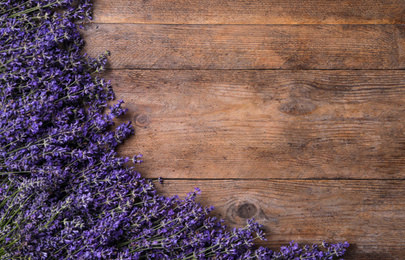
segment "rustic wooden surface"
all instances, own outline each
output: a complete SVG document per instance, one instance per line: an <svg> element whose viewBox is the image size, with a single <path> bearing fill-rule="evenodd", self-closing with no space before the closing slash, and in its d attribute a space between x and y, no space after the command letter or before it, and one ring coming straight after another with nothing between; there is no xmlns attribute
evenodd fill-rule
<svg viewBox="0 0 405 260"><path fill-rule="evenodd" d="M166 182L158 189L169 195L176 193L184 196L195 186L200 187L203 191L200 201L204 203L210 203L217 206L215 212L218 216L225 217L229 226L242 227L246 222L246 218L253 217L265 225L268 242L259 244L270 245L274 250L292 240L302 243L311 243L324 240L333 241L349 240L353 245L347 259L404 259L405 251L403 239L405 235L404 215L405 201L403 197L405 190L405 181L379 180L171 180Z"/></svg>
<svg viewBox="0 0 405 260"><path fill-rule="evenodd" d="M199 202L216 206L215 214L224 218L229 226L240 227L252 216L263 224L268 234L268 241L258 243L276 249L292 240L302 243L321 243L323 239L330 242L349 241L352 245L345 259L405 259L405 70L405 0L338 1L316 0L232 0L209 1L205 0L95 0L94 21L83 32L86 38L88 53L95 55L107 49L111 51L109 69L103 75L112 81L118 98L123 98L130 111L123 120L132 120L137 134L122 146L120 152L123 156L143 152L145 163L137 169L147 178L165 177L166 181L156 186L162 194L183 196L197 186L202 189Z"/></svg>
<svg viewBox="0 0 405 260"><path fill-rule="evenodd" d="M214 178L219 176L229 178L310 178L403 179L405 175L405 162L403 158L405 147L405 130L402 126L405 121L405 71L285 71L229 70L225 71L195 70L112 70L105 76L112 80L118 98L126 100L129 113L123 120L130 120L135 123L137 134L121 148L123 154L129 155L142 151L146 162L140 169L150 177L179 178Z"/></svg>
<svg viewBox="0 0 405 260"><path fill-rule="evenodd" d="M255 25L167 25L135 24L90 24L85 32L87 46L86 51L94 56L108 49L112 54L110 59L111 67L115 68L164 69L401 69L405 68L405 25Z"/></svg>
<svg viewBox="0 0 405 260"><path fill-rule="evenodd" d="M405 22L405 2L401 0L340 0L336 1L330 0L243 0L153 0L117 0L113 1L103 0L96 0L94 8L95 21L99 23L116 23L179 24L396 24Z"/></svg>

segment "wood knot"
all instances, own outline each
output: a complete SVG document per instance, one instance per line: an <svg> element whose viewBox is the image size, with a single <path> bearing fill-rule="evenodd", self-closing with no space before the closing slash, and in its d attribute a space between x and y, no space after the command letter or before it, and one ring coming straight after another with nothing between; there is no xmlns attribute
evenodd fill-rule
<svg viewBox="0 0 405 260"><path fill-rule="evenodd" d="M249 203L245 203L238 207L236 211L237 216L241 217L239 218L243 218L247 219L251 218L256 215L257 211L257 209L255 205Z"/></svg>
<svg viewBox="0 0 405 260"><path fill-rule="evenodd" d="M137 126L144 127L148 126L150 123L150 117L148 115L142 114L140 115L138 115L135 119L135 123Z"/></svg>
<svg viewBox="0 0 405 260"><path fill-rule="evenodd" d="M279 107L279 111L286 114L298 116L303 115L309 114L315 110L317 106L310 102L305 100L296 99L292 99L287 102L283 104Z"/></svg>
<svg viewBox="0 0 405 260"><path fill-rule="evenodd" d="M241 225L246 224L246 219L250 219L253 218L257 221L277 221L267 217L263 211L260 205L254 198L251 198L247 200L239 200L231 201L227 204L229 205L226 211L226 215L225 219L230 223Z"/></svg>

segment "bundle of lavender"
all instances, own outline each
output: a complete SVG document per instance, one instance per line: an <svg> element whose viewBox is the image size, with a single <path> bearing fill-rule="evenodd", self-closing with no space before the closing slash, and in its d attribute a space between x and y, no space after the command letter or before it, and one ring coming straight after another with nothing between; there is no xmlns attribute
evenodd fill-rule
<svg viewBox="0 0 405 260"><path fill-rule="evenodd" d="M322 251L315 246L298 247L294 242L277 252L264 248L255 248L253 242L255 238L264 239L259 225L250 220L244 228L228 230L221 221L209 215L213 208L202 206L194 201L198 191L191 192L184 200L177 197L164 197L157 194L151 181L143 178L134 169L127 166L130 159L119 157L115 151L117 146L134 132L129 122L112 128L115 118L125 114L121 100L112 106L108 106L108 101L113 100L114 96L110 83L93 75L104 70L107 53L95 59L80 54L83 44L76 20L91 19L91 4L89 0L1 0L0 14L0 173L3 177L0 186L0 259L332 259L343 255L348 243L326 245ZM141 154L131 158L134 164L141 163Z"/></svg>

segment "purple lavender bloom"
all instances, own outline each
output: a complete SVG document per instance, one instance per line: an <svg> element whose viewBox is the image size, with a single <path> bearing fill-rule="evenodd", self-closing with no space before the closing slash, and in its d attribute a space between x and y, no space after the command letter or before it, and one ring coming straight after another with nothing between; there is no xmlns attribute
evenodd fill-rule
<svg viewBox="0 0 405 260"><path fill-rule="evenodd" d="M91 18L91 4L89 0L4 0L0 8L0 172L4 177L0 186L0 259L9 259L194 259L330 259L343 256L348 243L323 244L324 250L307 246L301 247L292 242L289 246L282 247L280 253L264 248L254 249L254 239L265 239L259 224L250 219L245 227L237 229L228 229L223 225L223 221L209 215L214 207L204 207L196 202L195 198L201 191L197 188L185 198L159 196L152 181L143 178L132 168L128 166L129 158L120 158L116 152L116 147L134 133L130 122L119 125L113 131L114 118L124 115L123 100L109 107L108 102L115 98L110 82L92 75L105 69L108 52L96 58L90 58L80 53L84 43L78 29L78 20L85 22ZM131 159L136 166L142 162L140 153Z"/></svg>

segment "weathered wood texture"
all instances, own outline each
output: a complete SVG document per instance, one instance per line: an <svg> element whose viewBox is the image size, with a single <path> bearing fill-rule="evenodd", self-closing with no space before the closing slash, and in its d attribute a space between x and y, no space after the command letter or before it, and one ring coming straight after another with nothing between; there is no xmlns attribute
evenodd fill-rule
<svg viewBox="0 0 405 260"><path fill-rule="evenodd" d="M133 24L89 24L84 32L87 44L86 51L93 55L97 55L107 50L111 50L110 67L114 69L120 68L141 69L398 69L405 68L405 25L299 25L273 25L269 26L255 25L167 25Z"/></svg>
<svg viewBox="0 0 405 260"><path fill-rule="evenodd" d="M374 259L404 259L405 253L404 245L405 229L405 183L401 181L344 180L336 181L319 180L315 181L302 180L168 180L157 186L162 193L168 195L179 194L183 196L197 186L203 191L199 200L205 204L211 204L216 206L215 213L224 218L229 226L243 227L247 219L252 217L265 225L268 241L260 243L269 246L274 249L293 240L302 243L321 243L323 239L330 241L349 241L354 245L345 259L367 260Z"/></svg>
<svg viewBox="0 0 405 260"><path fill-rule="evenodd" d="M95 0L94 20L83 32L87 43L86 50L93 56L108 50L112 53L105 77L111 79L119 98L125 99L129 114L121 120L133 120L136 134L119 149L122 155L144 154L145 163L137 168L144 176L150 178L163 177L167 179L158 189L162 194L183 196L197 186L203 190L199 202L216 206L215 214L225 217L227 225L242 227L247 217L254 217L266 227L269 241L259 243L276 249L292 240L302 243L319 243L323 241L349 241L352 245L347 260L405 259L405 70L405 45L405 1L401 0L301 0L164 0Z"/></svg>
<svg viewBox="0 0 405 260"><path fill-rule="evenodd" d="M139 23L188 24L393 24L405 22L405 2L401 0L341 0L337 1L313 0L226 0L139 0L96 0L94 6L94 13L95 21L99 23Z"/></svg>
<svg viewBox="0 0 405 260"><path fill-rule="evenodd" d="M121 149L123 154L132 155L140 151L144 153L146 162L141 171L148 177L191 178L345 178L405 179L405 71L236 71L186 70L182 71L150 70L114 70L107 73L106 78L112 79L118 98L124 98L129 115L123 119L134 121L136 136L127 141Z"/></svg>

